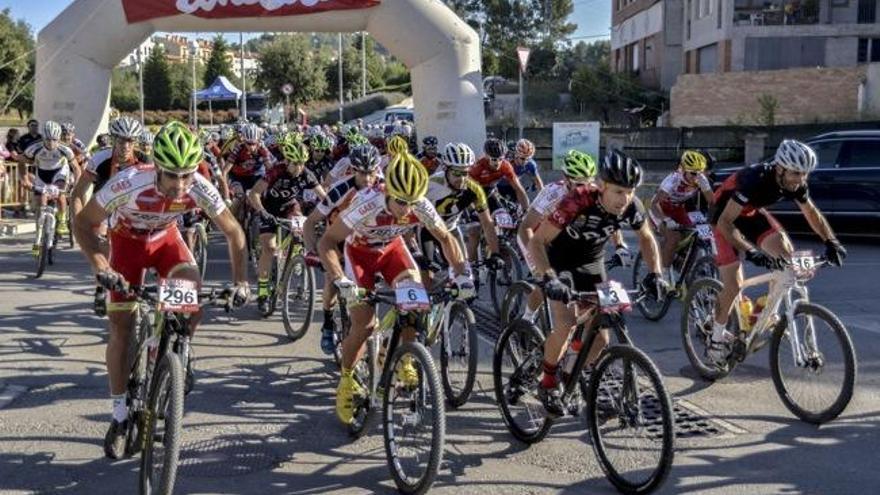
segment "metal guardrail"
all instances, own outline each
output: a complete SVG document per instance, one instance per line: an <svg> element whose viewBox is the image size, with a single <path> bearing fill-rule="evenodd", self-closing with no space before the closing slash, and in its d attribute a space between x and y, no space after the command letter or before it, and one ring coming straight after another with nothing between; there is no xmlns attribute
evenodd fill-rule
<svg viewBox="0 0 880 495"><path fill-rule="evenodd" d="M15 207L22 206L30 202L32 193L29 189L23 186L23 182L24 174L29 172L29 166L12 161L4 161L0 166L6 172L0 180L0 208L5 207Z"/></svg>

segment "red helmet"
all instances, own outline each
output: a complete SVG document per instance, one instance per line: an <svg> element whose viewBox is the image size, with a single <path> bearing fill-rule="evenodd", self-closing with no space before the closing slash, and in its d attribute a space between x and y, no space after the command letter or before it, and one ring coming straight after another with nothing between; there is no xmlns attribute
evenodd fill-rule
<svg viewBox="0 0 880 495"><path fill-rule="evenodd" d="M535 146L532 142L527 139L520 139L516 144L516 156L522 158L531 158L535 153Z"/></svg>

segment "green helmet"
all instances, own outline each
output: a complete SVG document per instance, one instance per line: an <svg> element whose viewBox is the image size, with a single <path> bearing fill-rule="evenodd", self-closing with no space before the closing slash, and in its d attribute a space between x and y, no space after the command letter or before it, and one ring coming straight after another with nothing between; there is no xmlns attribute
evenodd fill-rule
<svg viewBox="0 0 880 495"><path fill-rule="evenodd" d="M358 133L353 133L355 134L350 134L347 140L348 143L351 148L362 145L369 144L368 139L362 135Z"/></svg>
<svg viewBox="0 0 880 495"><path fill-rule="evenodd" d="M578 150L570 150L564 158L563 172L566 177L573 179L589 179L594 177L597 172L597 165L595 160L592 155Z"/></svg>
<svg viewBox="0 0 880 495"><path fill-rule="evenodd" d="M203 149L198 136L192 132L183 124L177 121L172 121L161 128L154 140L153 155L153 160L157 167L164 171L176 174L182 174L194 172L203 158Z"/></svg>
<svg viewBox="0 0 880 495"><path fill-rule="evenodd" d="M286 139L279 144L281 153L288 163L304 164L309 158L308 148L303 144L292 139Z"/></svg>
<svg viewBox="0 0 880 495"><path fill-rule="evenodd" d="M314 150L329 151L332 146L332 141L326 136L322 134L319 134L313 137L312 137L310 142L311 146Z"/></svg>

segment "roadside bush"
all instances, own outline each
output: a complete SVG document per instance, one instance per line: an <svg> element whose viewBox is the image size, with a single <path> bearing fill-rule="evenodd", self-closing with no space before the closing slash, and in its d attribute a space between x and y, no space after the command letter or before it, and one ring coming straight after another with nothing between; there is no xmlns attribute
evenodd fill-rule
<svg viewBox="0 0 880 495"><path fill-rule="evenodd" d="M400 103L406 96L402 93L376 93L360 99L354 100L344 105L343 110L344 121L347 121L365 116L382 109L388 106ZM338 102L330 101L325 101L313 104L306 107L309 114L309 122L317 124L330 124L338 121Z"/></svg>

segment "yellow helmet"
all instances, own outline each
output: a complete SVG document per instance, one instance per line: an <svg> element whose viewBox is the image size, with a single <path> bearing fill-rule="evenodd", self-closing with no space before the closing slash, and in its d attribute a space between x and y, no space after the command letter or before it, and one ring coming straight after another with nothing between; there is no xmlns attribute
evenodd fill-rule
<svg viewBox="0 0 880 495"><path fill-rule="evenodd" d="M393 155L408 154L409 152L409 145L407 141L402 135L396 135L387 142L386 148L388 152Z"/></svg>
<svg viewBox="0 0 880 495"><path fill-rule="evenodd" d="M393 157L384 173L387 192L392 198L411 203L425 196L428 188L429 175L423 165L414 157L407 153L403 153Z"/></svg>
<svg viewBox="0 0 880 495"><path fill-rule="evenodd" d="M689 172L701 172L705 170L707 166L707 159L701 152L692 150L686 150L682 155L680 162L682 169Z"/></svg>

